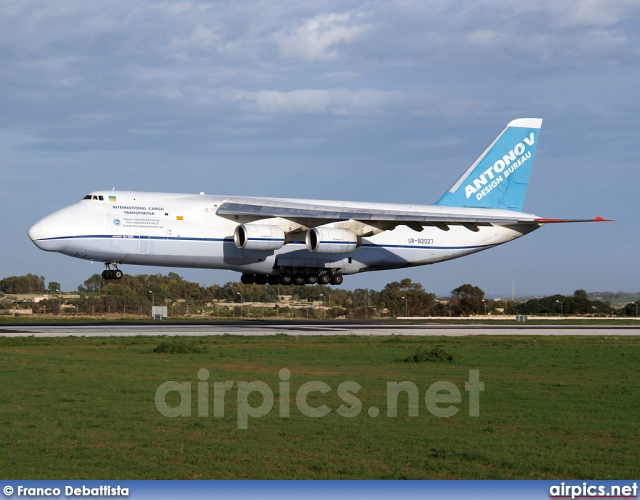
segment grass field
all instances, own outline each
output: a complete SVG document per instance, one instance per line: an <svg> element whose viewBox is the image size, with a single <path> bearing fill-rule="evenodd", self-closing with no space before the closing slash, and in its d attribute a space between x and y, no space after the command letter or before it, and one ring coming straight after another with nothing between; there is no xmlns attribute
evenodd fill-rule
<svg viewBox="0 0 640 500"><path fill-rule="evenodd" d="M298 337L278 335L258 338L227 336L199 338L0 338L0 477L18 479L351 478L423 479L428 478L584 478L616 479L640 477L638 456L640 404L640 337L475 337L459 338L371 337ZM238 429L238 386L240 382L264 381L276 396L272 411L260 418L248 418L248 429ZM191 417L163 417L155 405L156 389L167 380L192 383ZM460 410L450 418L435 417L426 409L424 397L428 387L436 381L450 381L461 390ZM419 417L409 417L406 394L399 398L398 417L387 417L387 382L413 381L420 393ZM329 393L312 392L307 399L313 408L326 404L333 411L319 419L303 415L296 404L296 391L308 381L323 381L332 389ZM363 386L357 394L363 411L350 419L335 412L345 402L336 394L339 384L351 380ZM464 389L470 370L478 370L485 386L480 395L480 416L469 416L469 393ZM452 362L403 362L420 348L427 351L437 346L454 357ZM162 342L174 340L207 348L192 354L161 354L153 351ZM208 369L209 416L198 417L198 370ZM224 401L225 417L214 417L213 382L234 381ZM280 370L286 368L291 372L289 398L280 393ZM280 417L279 400L290 406L290 417ZM262 395L251 393L247 405L262 405ZM175 391L166 398L169 405L179 405L180 399ZM368 414L371 405L381 409L376 419Z"/></svg>

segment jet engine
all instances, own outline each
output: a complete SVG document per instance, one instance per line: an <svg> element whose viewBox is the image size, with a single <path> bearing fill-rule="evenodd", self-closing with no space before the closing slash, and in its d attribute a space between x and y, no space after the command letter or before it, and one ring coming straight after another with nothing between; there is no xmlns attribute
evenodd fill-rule
<svg viewBox="0 0 640 500"><path fill-rule="evenodd" d="M285 243L285 234L281 227L263 224L243 224L236 227L234 234L234 241L237 248L249 250L276 250L281 248Z"/></svg>
<svg viewBox="0 0 640 500"><path fill-rule="evenodd" d="M333 254L348 253L354 251L358 245L358 238L355 233L347 229L315 227L308 230L305 238L306 246L310 252Z"/></svg>

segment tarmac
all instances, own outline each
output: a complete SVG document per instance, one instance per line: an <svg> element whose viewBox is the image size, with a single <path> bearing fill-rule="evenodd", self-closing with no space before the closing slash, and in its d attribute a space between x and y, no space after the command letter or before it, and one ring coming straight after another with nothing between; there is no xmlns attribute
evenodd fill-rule
<svg viewBox="0 0 640 500"><path fill-rule="evenodd" d="M349 335L372 336L398 335L419 336L447 336L458 337L475 335L500 336L640 336L640 326L592 325L569 325L565 326L541 325L503 326L497 325L411 325L340 321L336 322L267 321L193 323L176 324L158 321L152 324L115 324L111 323L63 324L9 325L0 326L0 337L62 337L165 336L211 336L220 335L261 336L283 334L297 336L328 336Z"/></svg>

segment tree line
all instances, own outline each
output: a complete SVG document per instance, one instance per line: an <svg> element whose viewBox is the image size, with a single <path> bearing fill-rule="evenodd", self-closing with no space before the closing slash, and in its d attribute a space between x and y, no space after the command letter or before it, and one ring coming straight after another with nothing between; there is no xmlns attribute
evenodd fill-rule
<svg viewBox="0 0 640 500"><path fill-rule="evenodd" d="M198 311L211 313L213 305L221 303L233 304L242 307L244 303L264 303L286 314L291 310L283 306L279 297L291 295L298 309L309 303L309 317L318 317L319 304L333 316L347 316L357 318L412 316L450 316L455 317L490 314L525 315L610 315L635 316L640 301L615 310L605 301L589 299L585 290L576 290L572 296L556 295L528 300L523 302L486 299L484 291L470 284L465 284L451 291L450 297L438 299L435 294L425 290L422 284L406 279L388 284L380 291L368 289L344 290L325 286L261 285L230 282L223 285L204 286L184 279L176 274L125 275L120 281L104 280L99 273L93 275L77 288L78 298L61 298L60 285L54 281L45 286L45 277L30 274L0 279L0 294L50 294L50 298L28 305L37 313L48 311L54 313L65 307L82 314L90 313L121 312L132 314L143 311L147 315L152 305L167 305L176 316Z"/></svg>

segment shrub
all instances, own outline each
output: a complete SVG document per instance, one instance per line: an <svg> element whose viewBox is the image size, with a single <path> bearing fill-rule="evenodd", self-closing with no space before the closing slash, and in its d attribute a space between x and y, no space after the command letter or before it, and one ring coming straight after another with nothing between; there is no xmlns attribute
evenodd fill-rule
<svg viewBox="0 0 640 500"><path fill-rule="evenodd" d="M155 348L154 348L153 352L157 353L172 354L180 354L201 353L207 350L207 346L201 346L194 344L188 344L184 342L178 341L166 341L161 343Z"/></svg>
<svg viewBox="0 0 640 500"><path fill-rule="evenodd" d="M402 342L402 341L401 337L393 334L382 342L387 343L398 343Z"/></svg>
<svg viewBox="0 0 640 500"><path fill-rule="evenodd" d="M404 359L405 362L412 362L419 363L424 362L453 361L453 356L445 351L439 347L435 347L429 351L425 349L421 348L417 348L414 354Z"/></svg>

